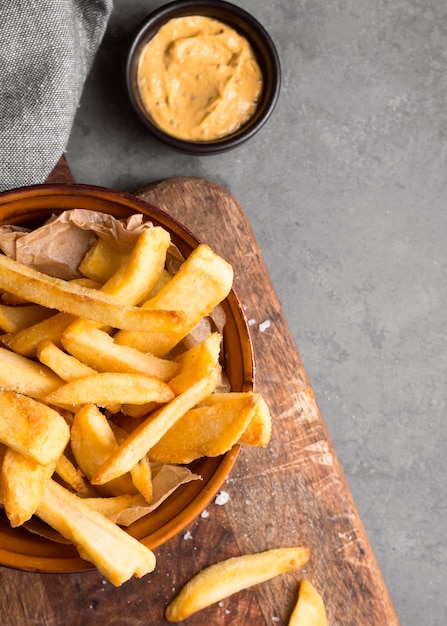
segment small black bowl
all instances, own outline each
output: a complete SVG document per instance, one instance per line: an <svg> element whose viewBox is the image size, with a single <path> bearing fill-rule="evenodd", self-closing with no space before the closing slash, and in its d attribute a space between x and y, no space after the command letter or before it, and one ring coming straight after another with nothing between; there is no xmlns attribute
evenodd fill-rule
<svg viewBox="0 0 447 626"><path fill-rule="evenodd" d="M126 60L125 71L126 88L133 109L144 126L153 137L173 148L185 153L199 155L216 154L235 148L245 142L258 132L273 112L279 95L281 79L281 70L278 54L272 39L262 25L251 15L241 8L222 0L178 0L163 6L148 16L139 29L132 43ZM198 15L212 18L227 24L248 40L258 61L263 77L263 88L258 106L254 114L246 123L233 133L216 140L199 142L179 139L170 135L162 130L152 121L141 100L137 84L137 73L140 56L145 46L165 23L174 18L184 17L190 15Z"/></svg>

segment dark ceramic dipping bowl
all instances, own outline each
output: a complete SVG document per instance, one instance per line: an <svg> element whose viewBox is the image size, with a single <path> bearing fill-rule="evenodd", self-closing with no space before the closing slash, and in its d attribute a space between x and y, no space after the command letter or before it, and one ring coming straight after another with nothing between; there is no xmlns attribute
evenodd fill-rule
<svg viewBox="0 0 447 626"><path fill-rule="evenodd" d="M126 61L125 72L126 88L133 110L148 132L155 138L173 148L186 153L200 155L215 154L235 148L250 139L267 122L275 107L280 92L281 72L278 54L272 39L262 25L252 16L241 8L222 0L204 0L200 2L193 0L178 0L170 3L150 14L140 27L131 45ZM227 24L248 40L256 57L263 76L263 87L259 103L253 116L241 127L231 134L216 140L199 142L175 138L162 130L152 121L141 100L137 84L138 63L145 45L153 38L161 27L173 18L187 17L191 15L198 15L212 18Z"/></svg>

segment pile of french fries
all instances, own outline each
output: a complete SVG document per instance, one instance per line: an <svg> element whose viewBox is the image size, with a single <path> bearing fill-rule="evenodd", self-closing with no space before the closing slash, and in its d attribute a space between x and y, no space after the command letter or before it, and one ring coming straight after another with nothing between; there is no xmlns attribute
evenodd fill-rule
<svg viewBox="0 0 447 626"><path fill-rule="evenodd" d="M12 527L22 526L35 515L75 545L81 557L92 562L105 577L118 587L132 576L140 577L155 569L155 554L114 522L137 501L152 505L155 475L163 466L183 466L198 458L224 454L236 444L266 446L270 438L271 422L267 405L259 393L222 391L222 331L205 322L229 293L233 279L232 267L205 244L199 245L174 273L167 269L167 254L172 242L169 233L160 226L148 225L139 235L133 248L126 254L119 253L103 239L98 237L79 265L80 279L67 280L50 276L1 253L0 258L0 454L1 458L0 501ZM200 325L208 329L200 342L192 345L188 339Z"/></svg>

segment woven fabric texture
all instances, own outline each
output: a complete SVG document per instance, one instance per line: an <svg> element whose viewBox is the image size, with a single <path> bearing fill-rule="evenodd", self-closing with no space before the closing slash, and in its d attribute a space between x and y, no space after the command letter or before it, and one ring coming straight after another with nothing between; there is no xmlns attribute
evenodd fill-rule
<svg viewBox="0 0 447 626"><path fill-rule="evenodd" d="M44 182L65 150L85 81L104 33L112 7L112 0L1 0L0 5L0 191L22 186Z"/></svg>

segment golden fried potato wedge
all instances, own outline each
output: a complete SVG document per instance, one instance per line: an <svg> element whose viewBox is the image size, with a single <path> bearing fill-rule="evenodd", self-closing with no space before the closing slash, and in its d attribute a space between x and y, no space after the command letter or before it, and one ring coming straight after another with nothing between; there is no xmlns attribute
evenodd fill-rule
<svg viewBox="0 0 447 626"><path fill-rule="evenodd" d="M143 230L134 247L125 261L107 281L100 290L128 304L138 304L148 297L163 271L166 259L166 254L171 242L169 233L161 227L156 226Z"/></svg>
<svg viewBox="0 0 447 626"><path fill-rule="evenodd" d="M108 457L115 451L118 445L115 435L106 417L94 404L84 404L76 411L71 429L71 448L76 462L86 478L90 480ZM101 494L114 496L125 494L135 495L137 491L129 475L125 474L103 486L98 488Z"/></svg>
<svg viewBox="0 0 447 626"><path fill-rule="evenodd" d="M40 306L41 305L30 304L18 306L11 306L3 304L0 304L0 330L6 333L15 333L55 314L53 310Z"/></svg>
<svg viewBox="0 0 447 626"><path fill-rule="evenodd" d="M78 360L75 356L66 353L52 342L48 340L45 340L37 346L37 357L39 361L51 369L63 380L67 382L96 373L95 369Z"/></svg>
<svg viewBox="0 0 447 626"><path fill-rule="evenodd" d="M64 347L69 353L96 370L102 372L108 372L139 373L157 377L164 381L170 380L178 371L180 367L175 361L159 358L131 347L116 344L110 335L92 324L87 320L82 320L69 326L64 333L61 340Z"/></svg>
<svg viewBox="0 0 447 626"><path fill-rule="evenodd" d="M44 404L38 402L27 396L10 391L0 391L0 441L25 456L43 465L55 463L64 450L69 440L70 434L69 428L63 417L57 412Z"/></svg>
<svg viewBox="0 0 447 626"><path fill-rule="evenodd" d="M4 255L0 255L0 287L14 294L40 305L74 315L87 318L107 326L123 329L145 331L149 328L156 332L164 332L175 331L184 326L184 316L181 311L157 310L126 305L103 291L90 288L71 282L49 276L20 263Z"/></svg>
<svg viewBox="0 0 447 626"><path fill-rule="evenodd" d="M181 354L177 359L180 369L176 376L169 381L170 386L176 395L183 392L199 380L203 378L211 371L215 368L219 361L219 357L222 338L219 333L211 333L203 342Z"/></svg>
<svg viewBox="0 0 447 626"><path fill-rule="evenodd" d="M32 325L15 333L10 333L0 336L0 343L19 355L32 358L36 357L38 345L45 341L50 341L60 347L60 340L65 329L77 318L67 313L57 313L47 319L43 320Z"/></svg>
<svg viewBox="0 0 447 626"><path fill-rule="evenodd" d="M150 504L153 498L153 486L151 466L150 465L149 460L146 456L129 471L134 485L140 494L141 493L147 503Z"/></svg>
<svg viewBox="0 0 447 626"><path fill-rule="evenodd" d="M131 470L149 451L161 438L186 412L197 404L205 397L212 393L216 386L220 375L220 367L216 365L215 370L211 372L204 378L165 405L148 416L120 445L117 449L102 466L91 480L92 485L101 485Z"/></svg>
<svg viewBox="0 0 447 626"><path fill-rule="evenodd" d="M88 483L79 467L75 466L69 458L63 453L59 458L56 464L55 471L65 484L71 488L75 493L93 496L95 491Z"/></svg>
<svg viewBox="0 0 447 626"><path fill-rule="evenodd" d="M127 252L119 251L103 239L98 238L85 255L78 268L81 274L86 277L103 284L112 277L115 272L120 268L128 256Z"/></svg>
<svg viewBox="0 0 447 626"><path fill-rule="evenodd" d="M174 310L183 311L185 318L181 326L168 332L156 332L155 329L145 333L137 333L121 331L115 337L117 343L129 345L157 356L165 356L192 330L201 319L212 311L228 294L231 288L233 279L233 269L227 262L216 254L206 244L200 244L191 254L181 266L178 272L160 291L156 296L143 304L142 308L161 310Z"/></svg>
<svg viewBox="0 0 447 626"><path fill-rule="evenodd" d="M46 396L46 402L58 406L66 407L92 403L101 406L122 402L136 404L142 404L153 401L161 403L169 402L174 395L169 386L158 378L142 374L128 373L103 372L90 375L65 383Z"/></svg>
<svg viewBox="0 0 447 626"><path fill-rule="evenodd" d="M263 552L235 557L221 561L201 571L188 582L168 606L165 612L166 619L171 622L178 622L186 619L194 613L248 587L264 582L287 571L301 569L309 559L310 553L308 547L289 547L273 549Z"/></svg>
<svg viewBox="0 0 447 626"><path fill-rule="evenodd" d="M95 510L87 503L51 479L47 485L35 514L75 545L81 557L93 563L102 574L115 586L120 586L134 575L139 578L154 570L156 562L153 552L102 514Z"/></svg>
<svg viewBox="0 0 447 626"><path fill-rule="evenodd" d="M256 400L252 415L252 419L248 425L246 430L238 441L240 444L264 447L269 443L271 437L272 423L270 412L267 404L264 398L260 394L254 393L252 397ZM230 394L226 393L214 393L200 403L200 406L211 406L225 401L229 394L232 398L243 397L249 392L231 392Z"/></svg>
<svg viewBox="0 0 447 626"><path fill-rule="evenodd" d="M192 408L180 418L168 432L151 448L149 455L151 460L164 463L186 464L204 456L213 457L223 454L229 450L240 440L250 423L256 403L256 398L252 394L241 395L234 397L230 394L221 394L224 398L220 403Z"/></svg>
<svg viewBox="0 0 447 626"><path fill-rule="evenodd" d="M320 594L308 579L304 579L300 582L298 600L289 620L288 626L327 626L327 621L326 611L323 600Z"/></svg>
<svg viewBox="0 0 447 626"><path fill-rule="evenodd" d="M35 399L42 400L47 394L56 389L64 382L52 371L44 366L29 359L4 348L0 347L0 389L5 390L9 390L25 394Z"/></svg>
<svg viewBox="0 0 447 626"><path fill-rule="evenodd" d="M97 373L96 370L82 362L72 355L66 353L52 342L45 340L37 346L37 358L44 364L56 373L63 381L67 382L90 375ZM104 406L110 413L115 414L121 409L120 403L108 404Z"/></svg>
<svg viewBox="0 0 447 626"><path fill-rule="evenodd" d="M13 528L21 525L30 519L37 509L46 486L54 471L55 463L46 466L42 465L18 452L8 447L5 453L2 465L1 478L2 499L5 512Z"/></svg>

